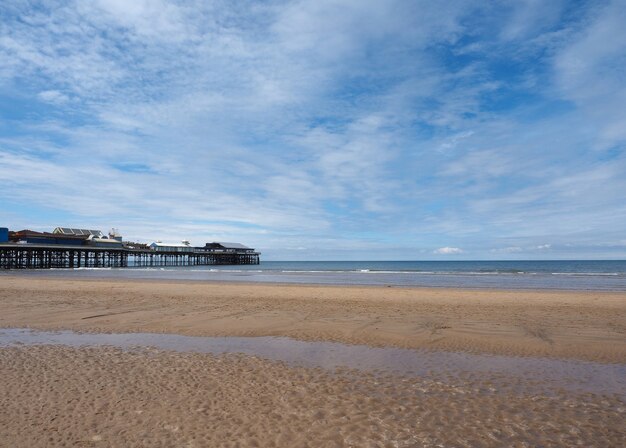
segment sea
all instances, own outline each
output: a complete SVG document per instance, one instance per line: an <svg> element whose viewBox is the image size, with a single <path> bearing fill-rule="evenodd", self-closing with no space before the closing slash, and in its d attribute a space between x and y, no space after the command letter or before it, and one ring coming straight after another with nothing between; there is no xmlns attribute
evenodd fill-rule
<svg viewBox="0 0 626 448"><path fill-rule="evenodd" d="M481 288L508 289L541 289L607 291L626 291L626 260L594 261L555 260L551 261L263 261L258 265L220 266L98 268L61 269L16 271L4 271L1 275L38 276L84 278L108 278L232 282L278 283L283 284L366 285L379 286Z"/></svg>

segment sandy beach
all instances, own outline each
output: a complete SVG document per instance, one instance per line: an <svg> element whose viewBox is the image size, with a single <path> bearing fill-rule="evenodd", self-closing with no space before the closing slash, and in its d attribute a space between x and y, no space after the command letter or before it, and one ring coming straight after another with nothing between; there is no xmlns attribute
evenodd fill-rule
<svg viewBox="0 0 626 448"><path fill-rule="evenodd" d="M402 376L384 372L305 368L251 356L172 352L150 348L123 350L109 347L27 346L12 345L0 348L0 446L23 447L66 446L188 446L432 447L555 446L619 447L626 440L624 394L584 393L522 380L487 373L481 376L451 375ZM106 280L50 279L35 277L5 276L0 283L0 327L106 333L147 332L202 336L281 336L310 341L332 341L381 347L393 347L593 362L601 365L626 363L626 298L623 293L471 290L404 288L300 286Z"/></svg>
<svg viewBox="0 0 626 448"><path fill-rule="evenodd" d="M518 291L406 288L309 286L148 281L51 279L15 276L2 278L0 285L0 327L29 327L37 329L68 329L90 332L150 332L205 336L284 336L304 340L322 340L377 346L432 349L525 356L544 356L606 362L626 362L626 293L551 291Z"/></svg>
<svg viewBox="0 0 626 448"><path fill-rule="evenodd" d="M615 398L559 393L549 396L539 396L492 388L488 377L480 383L459 380L454 384L429 379L396 377L346 371L328 372L318 369L291 368L252 357L234 356L215 357L204 355L155 352L149 350L133 352L108 349L74 349L58 347L34 347L29 349L13 348L0 350L0 364L3 378L0 397L0 439L6 447L78 446L89 447L125 447L134 446L167 447L430 447L553 446L620 447L624 439L624 403Z"/></svg>

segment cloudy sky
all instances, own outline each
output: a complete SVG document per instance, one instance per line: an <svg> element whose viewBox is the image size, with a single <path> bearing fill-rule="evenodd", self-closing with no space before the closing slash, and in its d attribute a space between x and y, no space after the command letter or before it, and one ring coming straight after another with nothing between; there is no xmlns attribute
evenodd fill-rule
<svg viewBox="0 0 626 448"><path fill-rule="evenodd" d="M265 260L332 259L489 259L626 258L626 1L300 0L258 1L150 0L38 1L2 0L0 12L0 225L14 229L50 230L57 226L119 228L126 239L142 241L239 241L261 249Z"/></svg>

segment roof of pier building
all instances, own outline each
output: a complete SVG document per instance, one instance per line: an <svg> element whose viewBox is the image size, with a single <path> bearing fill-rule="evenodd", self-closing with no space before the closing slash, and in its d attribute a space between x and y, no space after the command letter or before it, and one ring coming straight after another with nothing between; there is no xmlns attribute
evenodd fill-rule
<svg viewBox="0 0 626 448"><path fill-rule="evenodd" d="M67 236L93 236L99 238L103 237L104 235L103 231L97 230L82 229L61 227L57 227L53 230L53 234L59 234Z"/></svg>
<svg viewBox="0 0 626 448"><path fill-rule="evenodd" d="M246 246L240 243L231 243L219 242L215 241L211 243L207 243L203 248L205 250L218 252L241 253L250 253L255 252L253 248Z"/></svg>
<svg viewBox="0 0 626 448"><path fill-rule="evenodd" d="M249 250L253 249L249 247L239 243L223 242L213 242L211 243L206 243L206 247L210 248L223 249Z"/></svg>

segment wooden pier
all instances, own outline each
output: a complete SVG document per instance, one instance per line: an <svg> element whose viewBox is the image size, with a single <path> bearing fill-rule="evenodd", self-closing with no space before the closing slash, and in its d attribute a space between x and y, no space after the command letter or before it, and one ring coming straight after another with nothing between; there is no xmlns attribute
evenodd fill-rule
<svg viewBox="0 0 626 448"><path fill-rule="evenodd" d="M248 251L239 253L235 252L228 253L201 249L197 249L192 252L156 251L145 249L113 248L104 248L84 246L65 246L4 243L0 245L0 269L31 269L76 268L92 267L99 268L135 267L192 266L217 265L254 265L260 263L260 253Z"/></svg>

